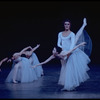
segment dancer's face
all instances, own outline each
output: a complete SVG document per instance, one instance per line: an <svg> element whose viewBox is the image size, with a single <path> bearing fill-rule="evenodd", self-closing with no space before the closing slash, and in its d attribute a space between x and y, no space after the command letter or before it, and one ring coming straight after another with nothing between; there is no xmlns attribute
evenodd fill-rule
<svg viewBox="0 0 100 100"><path fill-rule="evenodd" d="M71 26L70 22L67 22L67 20L64 24L65 30L70 30L70 26Z"/></svg>
<svg viewBox="0 0 100 100"><path fill-rule="evenodd" d="M25 51L25 53L24 53L28 59L31 55L30 52L30 51Z"/></svg>
<svg viewBox="0 0 100 100"><path fill-rule="evenodd" d="M20 55L18 54L20 53L15 53L12 57L13 60L17 59Z"/></svg>

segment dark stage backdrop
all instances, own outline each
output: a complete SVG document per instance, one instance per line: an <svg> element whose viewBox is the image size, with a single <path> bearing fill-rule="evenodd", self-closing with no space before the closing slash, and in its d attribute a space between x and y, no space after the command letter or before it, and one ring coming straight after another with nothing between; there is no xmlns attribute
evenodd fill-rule
<svg viewBox="0 0 100 100"><path fill-rule="evenodd" d="M100 63L99 59L100 55L100 35L99 37L100 31L100 2L98 1L32 1L34 2L30 1L5 1L6 2L1 1L0 4L0 59L2 59L7 56L10 57L14 52L18 52L24 48L25 47L30 45L30 46L34 47L38 44L40 44L40 46L35 52L37 55L41 63L41 61L43 61L51 55L53 47L56 46L57 42L58 32L64 30L63 23L64 20L68 18L71 20L72 24L71 30L76 33L81 26L83 22L83 18L85 17L87 18L87 22L88 24L85 29L86 29L92 40L93 46L92 53L90 57L91 59L91 63L99 64ZM54 60L49 63L58 63L58 60Z"/></svg>

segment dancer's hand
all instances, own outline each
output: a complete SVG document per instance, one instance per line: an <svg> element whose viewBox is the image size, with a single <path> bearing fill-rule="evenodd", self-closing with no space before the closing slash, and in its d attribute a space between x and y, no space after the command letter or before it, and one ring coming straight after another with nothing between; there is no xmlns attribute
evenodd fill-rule
<svg viewBox="0 0 100 100"><path fill-rule="evenodd" d="M37 49L40 45L41 44L37 44Z"/></svg>
<svg viewBox="0 0 100 100"><path fill-rule="evenodd" d="M7 60L9 58L7 57L3 59L3 62Z"/></svg>
<svg viewBox="0 0 100 100"><path fill-rule="evenodd" d="M81 46L83 45L84 47L86 44L86 42L83 42L78 45Z"/></svg>
<svg viewBox="0 0 100 100"><path fill-rule="evenodd" d="M7 63L10 62L11 62L11 60L10 58L7 62Z"/></svg>
<svg viewBox="0 0 100 100"><path fill-rule="evenodd" d="M38 67L36 66L38 65L34 65L34 66L31 67L33 68Z"/></svg>
<svg viewBox="0 0 100 100"><path fill-rule="evenodd" d="M67 54L67 58L69 58L69 56L73 53L70 52Z"/></svg>

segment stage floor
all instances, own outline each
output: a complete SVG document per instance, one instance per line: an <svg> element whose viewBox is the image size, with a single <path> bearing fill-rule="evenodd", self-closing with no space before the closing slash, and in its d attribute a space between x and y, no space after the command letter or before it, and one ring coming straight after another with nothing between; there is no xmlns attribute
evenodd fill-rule
<svg viewBox="0 0 100 100"><path fill-rule="evenodd" d="M44 67L43 68L44 72L45 75L40 78L36 81L29 83L20 83L16 84L12 83L5 83L4 81L8 74L10 70L10 68L2 68L2 72L0 72L0 98L15 99L77 99L77 98L81 99L92 98L90 99L100 98L100 67L99 65L95 65L91 64L88 66L90 66L90 70L88 72L90 79L83 83L78 87L77 87L75 91L69 91L71 92L65 91L61 91L62 87L61 85L58 85L58 81L60 72L60 65L50 65L46 64L42 66Z"/></svg>

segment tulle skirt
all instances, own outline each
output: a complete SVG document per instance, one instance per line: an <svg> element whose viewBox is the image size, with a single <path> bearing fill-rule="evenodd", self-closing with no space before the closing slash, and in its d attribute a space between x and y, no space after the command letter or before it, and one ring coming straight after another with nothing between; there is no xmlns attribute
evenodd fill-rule
<svg viewBox="0 0 100 100"><path fill-rule="evenodd" d="M18 61L19 67L17 73L16 79L15 80L22 83L23 82L33 82L33 81L38 79L34 70L32 70L32 69L28 60L28 59L23 57L21 61L19 63ZM5 81L6 82L13 82L14 71L15 67L14 68L15 64L14 65L13 63L12 68Z"/></svg>
<svg viewBox="0 0 100 100"><path fill-rule="evenodd" d="M42 65L35 67L34 69L36 73L37 77L41 77L42 73L43 75L43 70ZM40 63L38 58L36 54L34 52L32 55L33 62L33 66L39 64Z"/></svg>
<svg viewBox="0 0 100 100"><path fill-rule="evenodd" d="M58 84L62 85L64 86L63 90L71 90L75 89L75 87L79 86L81 82L83 82L87 80L88 78L89 80L89 76L87 72L90 68L89 69L88 64L90 61L89 57L81 50L80 49L76 49L70 56L69 58L63 61L62 60L62 65L59 79Z"/></svg>

